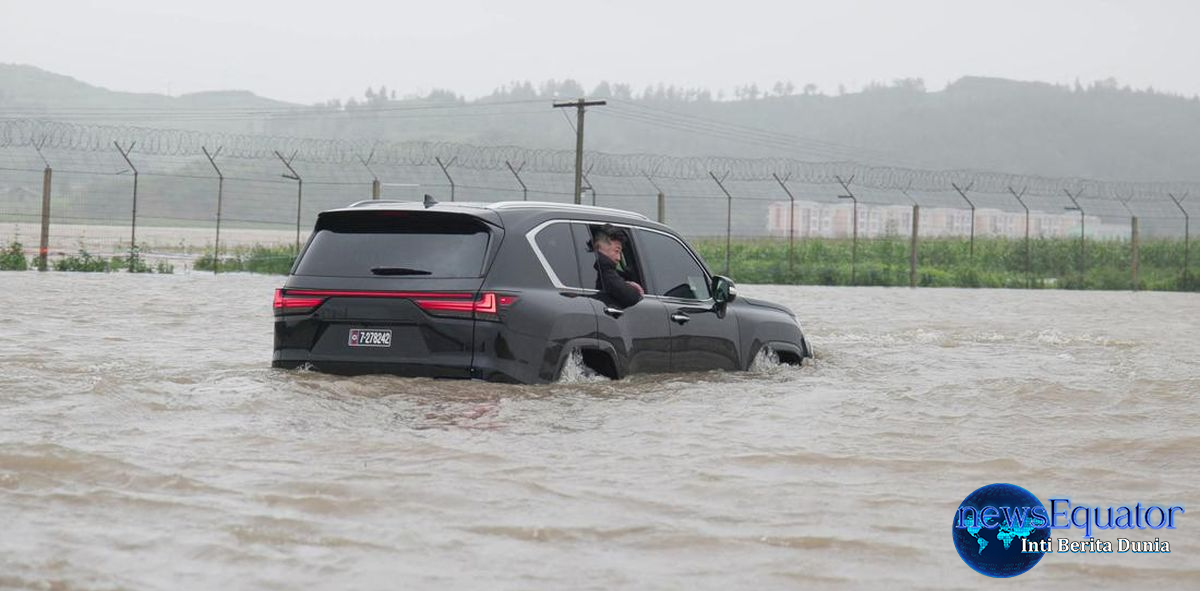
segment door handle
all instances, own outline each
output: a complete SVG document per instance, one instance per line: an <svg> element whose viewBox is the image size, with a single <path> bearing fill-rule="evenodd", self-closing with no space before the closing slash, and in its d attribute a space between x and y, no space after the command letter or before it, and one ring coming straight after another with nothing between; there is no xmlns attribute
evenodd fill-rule
<svg viewBox="0 0 1200 591"><path fill-rule="evenodd" d="M614 318L620 318L624 314L624 310L618 308L612 307L605 307L603 311L606 314Z"/></svg>
<svg viewBox="0 0 1200 591"><path fill-rule="evenodd" d="M673 321L679 324L685 324L690 320L690 316L682 312L676 312L671 315L670 318Z"/></svg>

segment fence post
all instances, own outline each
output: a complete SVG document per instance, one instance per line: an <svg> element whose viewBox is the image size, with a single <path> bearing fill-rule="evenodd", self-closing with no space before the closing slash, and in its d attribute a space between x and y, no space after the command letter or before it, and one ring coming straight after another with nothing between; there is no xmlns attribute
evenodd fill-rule
<svg viewBox="0 0 1200 591"><path fill-rule="evenodd" d="M857 246L858 224L857 198L849 188L849 184L855 179L852 175L848 181L843 181L840 177L835 175L835 178L846 192L846 195L838 195L838 199L850 199L852 202L852 250L851 285L856 285L856 256Z"/></svg>
<svg viewBox="0 0 1200 591"><path fill-rule="evenodd" d="M381 183L376 173L370 168L369 164L373 157L375 151L373 148L366 159L364 159L356 153L356 156L360 162L368 171L372 175L371 198L373 200L379 200L381 192Z"/></svg>
<svg viewBox="0 0 1200 591"><path fill-rule="evenodd" d="M974 243L975 233L975 217L976 207L971 200L967 197L966 192L972 188L973 182L964 189L960 189L955 183L951 183L952 186L969 205L971 213L970 226L969 253L970 260L973 264Z"/></svg>
<svg viewBox="0 0 1200 591"><path fill-rule="evenodd" d="M1009 185L1008 190L1014 196L1025 211L1025 232L1024 234L1025 266L1027 289L1032 287L1031 257L1030 248L1030 214L1029 209L1022 198L1028 188L1025 186L1019 194Z"/></svg>
<svg viewBox="0 0 1200 591"><path fill-rule="evenodd" d="M724 274L730 275L731 230L731 222L732 196L726 189L723 184L723 180L729 176L729 171L719 179L712 171L708 171L710 175L727 197L727 223Z"/></svg>
<svg viewBox="0 0 1200 591"><path fill-rule="evenodd" d="M133 273L138 257L138 253L136 243L136 227L137 205L138 182L139 172L130 160L129 155L136 143L132 141L127 149L123 149L115 140L114 145L121 154L134 174L134 178L132 198L131 239L129 262L129 271Z"/></svg>
<svg viewBox="0 0 1200 591"><path fill-rule="evenodd" d="M1082 193L1082 189L1073 194L1065 188L1064 191L1072 202L1074 207L1064 208L1069 211L1074 210L1079 211L1081 228L1080 239L1079 269L1080 277L1080 287L1082 290L1085 279L1086 273L1086 255L1085 238L1086 234L1085 229L1085 212L1079 204L1077 199Z"/></svg>
<svg viewBox="0 0 1200 591"><path fill-rule="evenodd" d="M455 182L448 172L448 168L454 164L457 159L457 157L452 158L448 163L443 163L440 158L435 156L435 160L442 170L450 184L450 200L455 202Z"/></svg>
<svg viewBox="0 0 1200 591"><path fill-rule="evenodd" d="M789 265L789 273L794 275L794 249L795 235L794 231L795 219L795 200L794 196L786 186L785 181L790 178L790 173L782 180L776 173L771 174L789 197L789 223L788 227L789 233L789 255L788 259Z"/></svg>
<svg viewBox="0 0 1200 591"><path fill-rule="evenodd" d="M1189 289L1189 247L1190 221L1188 211L1180 204L1189 196L1185 193L1182 198L1176 198L1171 192L1167 195L1172 199L1183 214L1185 222L1184 254L1182 280L1183 284L1180 289Z"/></svg>
<svg viewBox="0 0 1200 591"><path fill-rule="evenodd" d="M33 147L44 161L42 204L41 229L38 256L38 271L47 271L48 265L49 228L51 205L52 168L42 152L41 149L45 142L45 138L40 142L33 142Z"/></svg>
<svg viewBox="0 0 1200 591"><path fill-rule="evenodd" d="M300 232L302 197L302 179L294 169L291 164L298 152L293 152L291 157L285 159L278 151L274 151L275 154L281 161L288 170L290 174L283 174L282 177L297 181L298 185L297 201L296 222L295 255L299 257L300 249Z"/></svg>
<svg viewBox="0 0 1200 591"><path fill-rule="evenodd" d="M1137 216L1131 217L1131 240L1132 276L1132 289L1135 291L1139 290L1139 220Z"/></svg>
<svg viewBox="0 0 1200 591"><path fill-rule="evenodd" d="M506 165L512 173L522 188L523 196L523 201L528 201L527 189L526 185L519 175L519 173L523 168L526 162L522 162L518 167L514 168L508 160L504 160Z"/></svg>
<svg viewBox="0 0 1200 591"><path fill-rule="evenodd" d="M219 273L220 255L220 231L222 215L223 195L223 175L221 171L215 163L215 159L220 153L224 146L220 147L212 154L207 151L206 147L202 146L202 151L218 175L218 189L216 219L216 230L214 248L213 269L214 275Z"/></svg>
<svg viewBox="0 0 1200 591"><path fill-rule="evenodd" d="M642 174L647 180L657 191L657 222L666 224L666 211L665 192L654 181L651 176L643 171Z"/></svg>

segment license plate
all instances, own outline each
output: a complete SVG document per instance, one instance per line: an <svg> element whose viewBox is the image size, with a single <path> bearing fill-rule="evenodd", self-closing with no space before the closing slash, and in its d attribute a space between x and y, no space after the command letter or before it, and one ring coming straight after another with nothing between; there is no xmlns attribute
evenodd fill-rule
<svg viewBox="0 0 1200 591"><path fill-rule="evenodd" d="M392 342L392 331L388 329L350 329L348 345L351 347L390 347Z"/></svg>

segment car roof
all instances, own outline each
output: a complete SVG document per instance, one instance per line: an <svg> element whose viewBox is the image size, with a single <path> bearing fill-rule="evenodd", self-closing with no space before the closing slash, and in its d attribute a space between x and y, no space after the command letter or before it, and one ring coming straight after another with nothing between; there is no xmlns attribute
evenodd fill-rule
<svg viewBox="0 0 1200 591"><path fill-rule="evenodd" d="M496 217L508 213L552 213L601 216L607 218L651 222L649 218L643 214L612 208L551 202L533 201L469 202L434 202L428 205L420 201L376 200L366 200L354 203L342 208L327 210L320 213L379 210L377 211L433 211L473 215L497 223Z"/></svg>
<svg viewBox="0 0 1200 591"><path fill-rule="evenodd" d="M423 202L415 201L381 200L366 200L353 203L343 208L338 208L326 211L342 211L372 209L381 210L419 210L452 211L459 210L464 213L478 213L482 210L498 211L523 210L556 211L571 213L600 214L624 217L645 221L649 221L648 217L642 214L613 208L552 202L530 201L474 202L439 202L427 207Z"/></svg>

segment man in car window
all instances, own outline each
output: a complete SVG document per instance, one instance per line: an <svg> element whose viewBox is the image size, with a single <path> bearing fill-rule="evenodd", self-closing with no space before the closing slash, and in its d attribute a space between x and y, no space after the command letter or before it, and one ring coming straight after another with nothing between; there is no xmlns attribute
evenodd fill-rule
<svg viewBox="0 0 1200 591"><path fill-rule="evenodd" d="M608 223L594 231L593 246L597 256L596 268L598 272L596 289L611 298L621 307L632 306L641 300L644 294L644 288L634 281L635 277L626 269L617 269L622 261L622 232Z"/></svg>

